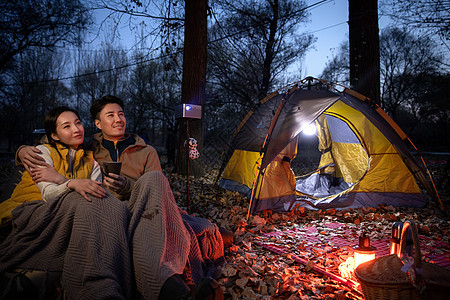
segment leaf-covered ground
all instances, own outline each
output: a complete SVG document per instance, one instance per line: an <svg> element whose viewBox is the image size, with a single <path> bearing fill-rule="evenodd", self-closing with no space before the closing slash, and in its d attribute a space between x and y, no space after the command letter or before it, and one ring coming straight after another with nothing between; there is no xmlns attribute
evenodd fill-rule
<svg viewBox="0 0 450 300"><path fill-rule="evenodd" d="M351 284L358 281L353 275L345 284L319 271L324 269L326 274L339 274L338 266L353 254L352 244L342 247L337 247L331 242L334 236L354 241L364 228L372 240L390 237L393 223L399 221L415 220L418 225L419 234L428 238L432 241L441 241L449 244L450 226L448 215L450 202L448 197L449 183L443 180L446 175L442 164L436 164L430 168L435 179L440 185L440 195L447 213L443 212L438 203L433 201L425 208L419 209L386 207L338 210L316 211L305 210L301 208L288 213L265 212L257 215L250 215L247 221L248 200L237 193L226 191L214 184L217 173L215 167L205 171L205 175L199 178L190 177L189 209L192 214L207 218L235 233L235 243L226 253L226 263L223 268L220 280L226 299L363 299L360 286ZM165 171L179 206L186 208L187 202L186 177ZM314 245L312 241L301 239L296 239L294 235L285 234L277 237L269 237L263 234L277 231L300 230L311 226L316 226L318 239L324 242L320 245ZM280 246L289 250L283 254L274 253L261 246L262 242ZM323 226L328 223L342 223L342 227L334 230ZM438 253L449 252L448 248L432 250ZM302 258L304 263L297 262L293 256Z"/></svg>
<svg viewBox="0 0 450 300"><path fill-rule="evenodd" d="M427 207L422 209L400 208L381 206L377 208L316 211L296 209L288 213L265 212L258 215L251 215L247 221L248 200L237 193L226 191L214 184L218 169L205 167L205 175L199 178L190 178L189 208L191 213L208 219L234 232L235 236L234 245L226 251L226 263L223 268L220 283L224 291L225 299L363 299L361 288L350 283L357 282L354 276L345 284L318 271L324 270L329 274L339 275L338 266L353 254L352 243L338 248L332 241L336 236L353 242L361 232L361 228L365 228L372 240L390 237L393 223L397 221L415 220L418 225L419 233L433 241L442 241L448 244L450 236L450 222L448 216L450 204L448 174L442 161L429 163L430 171L436 183L447 214L444 213L437 202L431 201ZM164 172L169 180L175 197L180 207L186 208L187 182L186 177L170 172L167 168ZM316 238L324 242L320 245L310 239L298 239L295 235L287 234L280 236L267 236L263 234L280 231L295 230L301 231L310 226L317 227ZM11 193L5 187L9 186L8 182L15 170L11 162L0 167L0 184L3 188L2 193ZM277 254L262 247L260 243L268 243L289 249L285 254ZM329 223L341 223L342 227L335 229L325 227ZM449 253L449 248L438 248L432 251L439 253ZM294 257L300 257L304 263L299 263Z"/></svg>

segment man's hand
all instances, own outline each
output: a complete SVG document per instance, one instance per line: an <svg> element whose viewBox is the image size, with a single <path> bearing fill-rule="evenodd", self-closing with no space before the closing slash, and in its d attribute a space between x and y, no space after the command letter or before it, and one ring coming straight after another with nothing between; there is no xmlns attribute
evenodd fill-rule
<svg viewBox="0 0 450 300"><path fill-rule="evenodd" d="M88 196L88 194L97 198L102 198L106 196L106 192L104 188L102 187L101 183L90 179L73 179L68 182L67 187L74 190L83 196L87 201L91 202L91 200Z"/></svg>
<svg viewBox="0 0 450 300"><path fill-rule="evenodd" d="M30 172L31 168L36 168L39 166L46 166L45 160L38 154L42 154L42 152L37 148L33 146L25 146L20 149L17 155L27 171Z"/></svg>
<svg viewBox="0 0 450 300"><path fill-rule="evenodd" d="M45 163L45 167L39 167L31 169L30 174L32 178L35 183L44 182L50 182L58 184L61 184L67 181L67 178L61 174L57 172L55 168L49 164Z"/></svg>
<svg viewBox="0 0 450 300"><path fill-rule="evenodd" d="M107 176L104 176L103 181L103 185L112 191L117 192L115 193L120 193L127 183L127 179L123 176L112 173L108 173Z"/></svg>

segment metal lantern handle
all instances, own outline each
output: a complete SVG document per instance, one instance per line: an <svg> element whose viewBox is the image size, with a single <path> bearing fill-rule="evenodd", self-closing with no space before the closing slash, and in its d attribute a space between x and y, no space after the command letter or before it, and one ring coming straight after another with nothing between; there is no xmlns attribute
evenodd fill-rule
<svg viewBox="0 0 450 300"><path fill-rule="evenodd" d="M407 244L408 229L410 229L413 242L414 256L415 278L413 283L417 288L422 288L423 284L423 280L422 263L419 238L416 224L412 221L406 221L403 225L400 241L400 252L402 255L405 253Z"/></svg>

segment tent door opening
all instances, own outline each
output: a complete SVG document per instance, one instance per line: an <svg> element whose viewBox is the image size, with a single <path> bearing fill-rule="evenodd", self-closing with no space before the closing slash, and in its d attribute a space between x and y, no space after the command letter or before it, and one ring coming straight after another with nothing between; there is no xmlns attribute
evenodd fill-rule
<svg viewBox="0 0 450 300"><path fill-rule="evenodd" d="M314 199L324 198L339 194L350 189L361 180L368 169L369 165L369 157L359 138L346 122L337 115L324 114L315 120L316 131L314 135L308 136L302 133L299 137L299 148L297 157L292 164L295 174L305 174L296 177L296 191L299 196L304 195ZM305 173L305 169L298 169L298 166L304 166L312 162L317 165L314 171ZM301 145L306 143L308 147Z"/></svg>

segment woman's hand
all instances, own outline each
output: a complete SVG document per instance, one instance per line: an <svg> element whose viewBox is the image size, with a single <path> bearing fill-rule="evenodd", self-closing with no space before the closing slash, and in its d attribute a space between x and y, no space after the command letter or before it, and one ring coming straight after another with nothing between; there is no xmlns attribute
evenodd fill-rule
<svg viewBox="0 0 450 300"><path fill-rule="evenodd" d="M115 193L120 193L126 185L127 184L127 180L124 176L115 174L113 173L108 173L108 175L103 177L103 185L112 191L117 192Z"/></svg>
<svg viewBox="0 0 450 300"><path fill-rule="evenodd" d="M106 196L106 192L104 188L102 187L101 183L90 179L73 179L68 182L67 187L73 190L74 190L83 196L87 201L91 201L91 200L88 196L88 194L94 197L98 198L102 198Z"/></svg>
<svg viewBox="0 0 450 300"><path fill-rule="evenodd" d="M40 182L50 182L58 184L61 184L67 181L67 178L56 171L56 169L52 166L46 163L44 167L38 167L30 170L30 174L33 180L36 184Z"/></svg>

